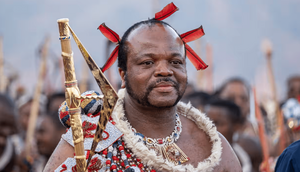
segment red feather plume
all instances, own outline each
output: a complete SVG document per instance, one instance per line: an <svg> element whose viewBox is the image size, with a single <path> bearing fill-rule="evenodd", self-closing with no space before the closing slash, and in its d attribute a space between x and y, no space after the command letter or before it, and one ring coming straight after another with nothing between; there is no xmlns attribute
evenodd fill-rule
<svg viewBox="0 0 300 172"><path fill-rule="evenodd" d="M155 14L155 19L158 20L163 20L171 15L175 12L179 10L180 9L176 7L173 2L171 3L166 6L160 11Z"/></svg>
<svg viewBox="0 0 300 172"><path fill-rule="evenodd" d="M98 28L106 38L110 40L110 41L115 43L119 43L120 39L119 35L115 32L106 26L105 23L102 23Z"/></svg>
<svg viewBox="0 0 300 172"><path fill-rule="evenodd" d="M111 53L109 58L105 64L102 68L102 72L104 72L110 67L114 64L117 59L118 56L119 46L120 45L116 46L112 53Z"/></svg>
<svg viewBox="0 0 300 172"><path fill-rule="evenodd" d="M196 68L198 70L203 70L207 68L209 66L207 65L206 65L204 61L197 55L189 45L185 44L186 50L186 55L192 63Z"/></svg>
<svg viewBox="0 0 300 172"><path fill-rule="evenodd" d="M189 42L193 41L200 38L201 37L205 34L202 26L199 27L199 28L189 31L180 35L180 36L182 39L182 41L186 43Z"/></svg>

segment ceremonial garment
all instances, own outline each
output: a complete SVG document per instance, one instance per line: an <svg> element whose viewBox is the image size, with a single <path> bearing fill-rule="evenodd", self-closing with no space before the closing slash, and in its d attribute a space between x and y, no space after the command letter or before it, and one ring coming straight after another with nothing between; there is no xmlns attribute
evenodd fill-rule
<svg viewBox="0 0 300 172"><path fill-rule="evenodd" d="M210 156L201 162L199 162L196 168L189 164L183 164L175 165L167 160L161 155L158 156L154 150L149 150L144 143L140 136L135 134L132 129L130 124L127 120L124 113L124 103L125 89L121 89L118 94L119 98L112 114L112 116L106 127L106 129L103 135L103 140L99 142L96 150L97 154L94 155L89 166L88 171L97 171L101 172L108 171L152 171L150 172L159 171L192 171L207 172L212 171L220 162L222 153L221 140L214 124L203 114L198 110L190 105L180 102L176 106L177 115L178 114L185 117L195 122L197 126L205 132L208 136L212 145ZM84 138L84 147L87 156L92 144L93 136L99 116L100 115L87 114L82 114L82 119ZM66 171L76 171L76 162L74 158L68 158L65 162L58 167L55 172ZM74 146L73 142L71 129L69 129L67 133L62 136L62 138L71 145ZM95 110L99 108L100 101L98 101L90 108Z"/></svg>

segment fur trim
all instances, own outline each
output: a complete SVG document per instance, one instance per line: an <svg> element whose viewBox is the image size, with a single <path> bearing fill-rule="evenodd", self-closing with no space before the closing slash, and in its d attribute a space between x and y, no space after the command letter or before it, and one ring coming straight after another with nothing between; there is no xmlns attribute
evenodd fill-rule
<svg viewBox="0 0 300 172"><path fill-rule="evenodd" d="M180 101L177 105L177 110L178 114L182 115L190 119L196 123L198 127L204 131L210 138L212 145L211 155L203 161L198 163L197 169L190 164L184 165L175 165L171 163L166 160L162 156L157 156L153 150L149 150L144 144L143 142L139 140L139 136L136 136L132 130L130 129L130 125L127 120L124 116L124 105L125 89L121 89L118 93L119 98L112 114L112 119L116 122L115 126L124 134L123 138L125 142L127 147L131 149L134 154L141 159L143 163L154 168L158 170L165 170L177 172L193 171L204 172L209 172L213 170L219 163L221 159L222 150L221 141L215 126L208 118L207 116L191 106L191 104L186 104Z"/></svg>

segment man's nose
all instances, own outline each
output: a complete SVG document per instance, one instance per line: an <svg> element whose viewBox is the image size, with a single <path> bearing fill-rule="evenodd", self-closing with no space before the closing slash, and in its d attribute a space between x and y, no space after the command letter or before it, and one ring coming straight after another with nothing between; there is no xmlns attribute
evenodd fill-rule
<svg viewBox="0 0 300 172"><path fill-rule="evenodd" d="M171 70L169 65L168 62L162 62L158 63L158 64L155 70L155 75L156 77L163 76L171 76L173 75L173 71Z"/></svg>

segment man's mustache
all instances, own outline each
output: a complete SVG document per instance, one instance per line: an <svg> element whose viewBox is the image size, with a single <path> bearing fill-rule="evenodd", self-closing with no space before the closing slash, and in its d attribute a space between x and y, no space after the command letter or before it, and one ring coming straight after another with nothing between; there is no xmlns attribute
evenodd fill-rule
<svg viewBox="0 0 300 172"><path fill-rule="evenodd" d="M160 78L155 81L154 81L151 83L150 84L147 89L147 90L151 90L157 86L155 85L158 85L162 82L169 82L170 84L170 81L177 91L179 88L179 86L177 82L168 77L164 77L166 78Z"/></svg>

